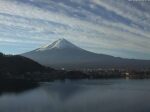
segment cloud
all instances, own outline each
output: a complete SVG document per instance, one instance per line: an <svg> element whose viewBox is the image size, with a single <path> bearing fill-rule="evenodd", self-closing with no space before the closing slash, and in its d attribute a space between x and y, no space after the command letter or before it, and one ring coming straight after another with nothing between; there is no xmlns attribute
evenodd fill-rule
<svg viewBox="0 0 150 112"><path fill-rule="evenodd" d="M126 55L122 52L132 52L133 54L131 55L127 53L127 57L134 58L148 58L143 56L143 54L150 52L150 15L149 13L150 9L146 3L133 3L128 1L122 0L123 1L117 0L81 0L77 1L69 0L37 0L33 1L27 0L1 0L0 3L0 43L5 42L22 44L27 46L33 44L37 44L40 46L45 43L54 41L56 39L61 38L65 38L86 49L89 50L100 53L105 53L113 55L118 56L124 57ZM27 50L31 50L35 47L30 47L32 48Z"/></svg>

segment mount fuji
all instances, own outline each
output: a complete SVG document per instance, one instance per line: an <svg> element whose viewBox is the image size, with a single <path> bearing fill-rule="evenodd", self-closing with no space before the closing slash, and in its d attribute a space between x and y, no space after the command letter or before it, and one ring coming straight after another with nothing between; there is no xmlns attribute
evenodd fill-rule
<svg viewBox="0 0 150 112"><path fill-rule="evenodd" d="M139 69L150 68L150 61L148 60L144 60L128 59L116 57L111 56L103 54L97 54L83 49L73 44L67 40L65 39L60 39L56 41L49 45L47 45L29 52L20 55L29 58L43 65L52 67L58 69L64 68L67 69L78 69L95 68L113 68L132 69Z"/></svg>

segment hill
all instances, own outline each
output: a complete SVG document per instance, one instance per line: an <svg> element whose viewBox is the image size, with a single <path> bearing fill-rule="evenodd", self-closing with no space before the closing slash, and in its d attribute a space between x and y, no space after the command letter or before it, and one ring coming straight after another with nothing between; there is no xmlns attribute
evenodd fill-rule
<svg viewBox="0 0 150 112"><path fill-rule="evenodd" d="M70 71L70 72L62 70L57 70L47 67L43 66L36 62L32 60L21 56L15 55L16 56L10 55L5 55L1 53L0 54L0 82L6 80L6 81L11 80L24 80L38 81L49 81L58 79L61 80L68 78L69 79L84 78L87 76L83 73L78 71Z"/></svg>
<svg viewBox="0 0 150 112"><path fill-rule="evenodd" d="M47 68L32 60L25 57L23 57L18 55L12 56L14 55L5 55L1 53L0 54L0 73L4 72L8 72L14 74L20 74L26 72L30 72L41 71L45 71ZM49 69L50 71L50 68Z"/></svg>

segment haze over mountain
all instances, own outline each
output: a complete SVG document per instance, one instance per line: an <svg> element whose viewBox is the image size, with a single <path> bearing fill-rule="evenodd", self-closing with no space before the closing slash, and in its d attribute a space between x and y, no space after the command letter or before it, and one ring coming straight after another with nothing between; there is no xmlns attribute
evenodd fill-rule
<svg viewBox="0 0 150 112"><path fill-rule="evenodd" d="M48 66L59 69L63 68L68 69L74 69L93 68L130 68L134 69L145 68L149 68L150 66L150 61L148 60L144 60L128 59L116 57L111 56L103 54L98 54L88 51L85 50L73 44L67 40L65 39L60 39L56 41L49 45L47 45L29 52L22 54L21 55L31 59L43 65Z"/></svg>

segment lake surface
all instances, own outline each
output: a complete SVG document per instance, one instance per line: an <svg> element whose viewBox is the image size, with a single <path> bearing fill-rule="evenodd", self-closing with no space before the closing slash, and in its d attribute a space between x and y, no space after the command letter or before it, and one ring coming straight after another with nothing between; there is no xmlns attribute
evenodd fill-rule
<svg viewBox="0 0 150 112"><path fill-rule="evenodd" d="M19 93L5 93L0 96L0 112L150 112L150 80L123 80L117 79L119 80L89 80L67 81L57 81L49 83L42 83L40 87L30 90Z"/></svg>

